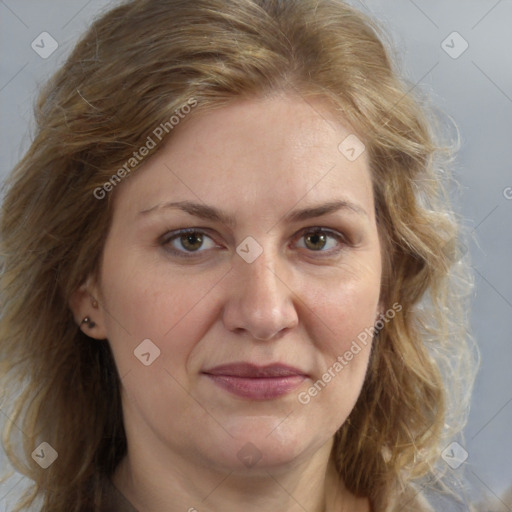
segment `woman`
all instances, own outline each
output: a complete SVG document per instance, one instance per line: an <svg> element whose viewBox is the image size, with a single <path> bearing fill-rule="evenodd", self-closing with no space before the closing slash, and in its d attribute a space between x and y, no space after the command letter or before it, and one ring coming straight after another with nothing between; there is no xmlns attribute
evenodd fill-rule
<svg viewBox="0 0 512 512"><path fill-rule="evenodd" d="M43 511L252 511L380 511L431 510L422 491L439 488L446 465L440 455L462 428L474 370L466 329L467 265L459 256L459 227L449 207L445 176L439 168L440 148L426 114L393 69L377 27L362 14L337 0L197 0L181 1L135 0L120 5L96 21L40 96L36 115L39 128L32 146L10 176L2 211L3 307L1 330L3 385L7 396L21 386L4 433L4 444L16 468L34 481L33 493L16 508L22 510L40 498ZM22 440L25 457L16 453L15 442Z"/></svg>

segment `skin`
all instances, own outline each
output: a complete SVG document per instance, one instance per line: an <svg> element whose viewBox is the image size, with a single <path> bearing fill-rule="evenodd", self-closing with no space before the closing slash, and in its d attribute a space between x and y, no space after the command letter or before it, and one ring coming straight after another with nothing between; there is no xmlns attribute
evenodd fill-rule
<svg viewBox="0 0 512 512"><path fill-rule="evenodd" d="M334 118L327 103L284 94L266 98L237 100L218 110L195 113L180 124L161 150L116 188L113 219L104 250L99 282L89 281L75 293L72 307L78 322L88 314L97 325L93 328L82 326L89 336L110 342L122 382L123 409L129 452L114 474L113 482L138 509L150 512L243 510L248 511L369 511L368 499L354 497L339 480L330 457L334 435L354 407L366 374L371 343L362 349L308 404L299 403L298 394L308 390L350 347L357 335L375 323L380 307L381 255L370 174L365 152L352 163L338 150L338 144L354 131ZM231 394L200 372L206 368L241 361L262 365L279 362L299 368L308 376L296 389L278 398L254 401ZM199 218L178 209L161 206L174 201L191 201L212 206L234 217L237 225ZM162 236L182 228L202 228L204 244L189 259L172 254L171 249L187 254L179 236L160 244ZM353 202L363 213L346 208L310 219L291 221L286 216L290 212L340 200ZM146 367L133 353L143 339L149 339L160 349L160 356ZM264 251L254 262L248 264L235 250L250 235ZM246 444L257 463L249 467L236 456ZM324 245L310 228L328 229ZM98 309L91 308L91 296L99 301Z"/></svg>

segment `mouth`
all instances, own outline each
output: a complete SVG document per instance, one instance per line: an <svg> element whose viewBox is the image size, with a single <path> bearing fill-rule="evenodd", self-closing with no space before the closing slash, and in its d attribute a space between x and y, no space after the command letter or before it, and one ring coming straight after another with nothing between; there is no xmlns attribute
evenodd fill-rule
<svg viewBox="0 0 512 512"><path fill-rule="evenodd" d="M293 367L281 364L273 364L265 366L260 366L249 363L235 363L215 367L201 372L216 385L232 394L242 398L253 400L269 400L283 396L297 388L308 376L305 372Z"/></svg>

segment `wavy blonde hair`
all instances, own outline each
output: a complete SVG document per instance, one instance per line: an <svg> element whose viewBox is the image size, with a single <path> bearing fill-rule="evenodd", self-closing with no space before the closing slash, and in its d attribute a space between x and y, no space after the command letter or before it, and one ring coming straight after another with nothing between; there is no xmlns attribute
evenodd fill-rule
<svg viewBox="0 0 512 512"><path fill-rule="evenodd" d="M338 0L132 0L116 7L97 19L42 91L36 109L37 130L32 145L8 178L1 216L2 306L0 329L2 409L8 417L3 434L4 446L15 468L35 482L15 509L22 510L41 498L43 512L76 512L94 509L101 503L101 478L111 475L127 450L120 399L120 381L108 342L94 342L78 329L68 305L73 292L97 271L111 217L114 191L101 201L93 195L144 142L152 131L192 97L198 100L193 113L221 107L235 98L285 92L327 99L335 113L363 136L371 167L377 218L385 256L381 295L385 305L401 303L403 310L378 333L361 395L349 418L336 434L333 457L348 490L382 505L402 484L440 476L436 465L442 449L464 425L474 373L475 353L466 327L471 275L461 245L462 224L450 206L448 173L440 168L440 157L448 155L434 135L433 120L423 99L413 97L412 87L398 76L381 29L361 13ZM43 470L30 457L39 442L46 441L58 451L58 462Z"/></svg>

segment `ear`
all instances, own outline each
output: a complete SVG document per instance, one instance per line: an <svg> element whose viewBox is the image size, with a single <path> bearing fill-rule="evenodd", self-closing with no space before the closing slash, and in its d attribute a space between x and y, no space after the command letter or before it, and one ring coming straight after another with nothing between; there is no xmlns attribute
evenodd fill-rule
<svg viewBox="0 0 512 512"><path fill-rule="evenodd" d="M75 321L81 330L88 336L95 339L102 340L107 338L104 317L104 310L99 299L99 289L90 277L88 280L73 292L69 302L69 306L73 314ZM88 319L88 322L84 322L84 319Z"/></svg>

